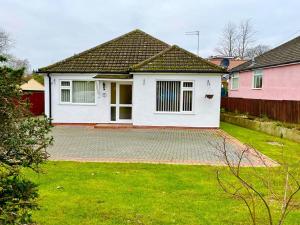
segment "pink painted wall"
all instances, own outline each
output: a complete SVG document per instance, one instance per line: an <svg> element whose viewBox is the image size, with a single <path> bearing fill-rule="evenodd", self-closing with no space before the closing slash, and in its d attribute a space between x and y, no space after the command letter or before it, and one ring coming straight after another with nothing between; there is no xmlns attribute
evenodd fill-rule
<svg viewBox="0 0 300 225"><path fill-rule="evenodd" d="M263 80L262 89L252 89L252 83L253 71L241 72L239 75L239 86L238 90L231 90L231 82L229 85L229 97L251 98L258 99L283 100L296 100L300 101L300 63L295 65L283 66L279 67L263 69Z"/></svg>

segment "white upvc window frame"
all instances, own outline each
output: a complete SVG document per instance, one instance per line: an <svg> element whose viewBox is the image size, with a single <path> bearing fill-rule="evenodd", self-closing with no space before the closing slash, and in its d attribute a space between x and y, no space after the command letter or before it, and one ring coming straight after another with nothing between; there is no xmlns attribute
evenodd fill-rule
<svg viewBox="0 0 300 225"><path fill-rule="evenodd" d="M238 72L234 72L231 77L231 81L230 84L231 82L230 86L230 90L238 90L239 88L239 82L240 76ZM237 87L233 87L234 81L235 78L237 81Z"/></svg>
<svg viewBox="0 0 300 225"><path fill-rule="evenodd" d="M194 114L195 102L195 84L194 80L190 80L172 79L156 79L155 82L155 91L157 87L157 81L166 81L164 82L172 81L176 81L180 82L180 111L157 111L156 100L155 101L155 107L154 112L157 114ZM186 91L192 91L192 111L183 111L183 92ZM186 83L184 82L188 82L192 83L192 87L183 87L183 83ZM155 94L155 100L157 96Z"/></svg>
<svg viewBox="0 0 300 225"><path fill-rule="evenodd" d="M97 89L97 85L95 80L91 80L73 79L63 79L59 80L59 103L63 105L96 105ZM72 102L73 100L73 95L72 97L73 89L73 81L79 81L94 82L94 89L95 95L94 102L92 103L76 103ZM68 102L62 102L61 96L62 90L66 89L64 90L70 90L70 101ZM70 82L70 86L61 86L62 82Z"/></svg>
<svg viewBox="0 0 300 225"><path fill-rule="evenodd" d="M252 80L252 89L257 90L261 90L263 87L263 71L262 69L258 69L253 71ZM256 76L261 76L261 87L257 87L253 86L255 85L255 77L258 77Z"/></svg>
<svg viewBox="0 0 300 225"><path fill-rule="evenodd" d="M59 100L60 104L72 104L72 80L59 80ZM62 101L62 90L69 90L70 92L70 100L67 102ZM68 86L62 86L63 81L64 82L69 82L70 85Z"/></svg>

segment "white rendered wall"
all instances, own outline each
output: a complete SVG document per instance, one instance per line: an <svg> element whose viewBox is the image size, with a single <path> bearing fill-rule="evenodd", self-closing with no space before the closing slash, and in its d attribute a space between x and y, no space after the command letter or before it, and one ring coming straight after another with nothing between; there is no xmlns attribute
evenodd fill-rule
<svg viewBox="0 0 300 225"><path fill-rule="evenodd" d="M200 127L219 127L220 105L220 98L221 78L220 74L185 74L181 75L175 74L134 74L133 91L133 114L132 116L134 125L156 126L177 126ZM60 80L95 80L92 78L96 74L50 74L52 82L52 117L54 123L110 123L110 82L106 81L106 97L103 96L102 84L99 80L98 88L96 88L96 103L92 105L76 104L60 104ZM156 80L181 80L194 81L194 110L193 114L168 113L155 113L156 95ZM49 117L49 88L48 77L45 75L45 114ZM214 95L213 99L204 98L206 93L211 91ZM210 80L210 89L207 85L207 80Z"/></svg>
<svg viewBox="0 0 300 225"><path fill-rule="evenodd" d="M102 82L98 81L99 82L96 87L96 91L95 104L65 104L60 103L60 80L89 80L96 81L92 77L97 74L50 74L52 83L52 115L53 123L108 123L110 120L110 83L106 81L106 96L103 96L103 89ZM45 112L48 117L49 115L49 95L48 97L49 87L48 78L49 77L45 76Z"/></svg>
<svg viewBox="0 0 300 225"><path fill-rule="evenodd" d="M221 81L221 74L142 74L134 74L133 89L133 125L160 126L174 126L197 127L219 127L220 115L220 103ZM179 80L194 81L194 106L193 114L169 113L156 113L156 80ZM214 94L214 96L211 100L204 97L208 92ZM210 87L208 87L207 82L209 79Z"/></svg>

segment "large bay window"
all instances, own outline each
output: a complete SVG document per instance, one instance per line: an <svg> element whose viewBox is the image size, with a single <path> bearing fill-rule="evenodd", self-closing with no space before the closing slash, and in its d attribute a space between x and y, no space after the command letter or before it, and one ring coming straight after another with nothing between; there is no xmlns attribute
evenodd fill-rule
<svg viewBox="0 0 300 225"><path fill-rule="evenodd" d="M65 81L60 81L60 102L63 103L72 103L87 104L91 104L95 103L95 81L75 81L63 80Z"/></svg>
<svg viewBox="0 0 300 225"><path fill-rule="evenodd" d="M193 110L193 89L194 83L191 81L157 81L156 84L156 111L159 112L192 112Z"/></svg>
<svg viewBox="0 0 300 225"><path fill-rule="evenodd" d="M260 89L262 88L263 76L262 70L254 70L253 75L253 89Z"/></svg>

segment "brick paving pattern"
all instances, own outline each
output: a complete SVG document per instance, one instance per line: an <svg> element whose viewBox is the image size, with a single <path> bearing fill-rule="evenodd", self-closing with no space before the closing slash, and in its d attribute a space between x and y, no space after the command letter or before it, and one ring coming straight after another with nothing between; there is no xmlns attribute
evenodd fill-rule
<svg viewBox="0 0 300 225"><path fill-rule="evenodd" d="M51 155L50 159L57 160L65 160L109 162L136 162L159 163L190 164L222 165L222 161L219 156L214 146L217 144L221 144L223 140L220 131L212 129L136 129L132 128L126 129L96 129L92 127L70 126L57 126L53 128L53 134L55 141L54 145L49 147L48 151ZM241 144L236 141L231 141L227 146L234 159L234 152L241 150ZM248 159L252 160L250 156Z"/></svg>

